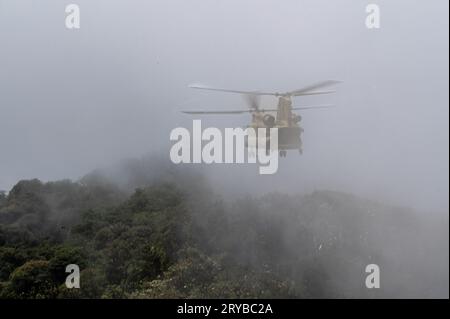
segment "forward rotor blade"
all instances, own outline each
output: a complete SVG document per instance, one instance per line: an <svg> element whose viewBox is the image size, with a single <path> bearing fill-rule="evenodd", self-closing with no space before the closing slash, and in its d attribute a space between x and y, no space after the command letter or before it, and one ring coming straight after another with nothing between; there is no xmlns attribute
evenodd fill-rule
<svg viewBox="0 0 450 319"><path fill-rule="evenodd" d="M204 115L211 114L240 114L252 112L251 110L239 110L221 111L204 111L198 110L200 111L182 111L182 113L189 114L206 114Z"/></svg>
<svg viewBox="0 0 450 319"><path fill-rule="evenodd" d="M300 110L315 109L328 108L332 108L336 106L332 105L318 105L316 106L310 106L296 107L292 107L291 110ZM260 112L275 112L279 110L275 108L266 109L267 108L263 109L259 109Z"/></svg>
<svg viewBox="0 0 450 319"><path fill-rule="evenodd" d="M254 110L256 109L244 110L236 110L214 111L204 111L200 110L186 111L181 111L182 113L189 114L206 114L204 115L211 114L240 114L256 112L275 112L279 110L276 108L266 108L264 109L260 109ZM328 105L305 106L299 107L293 107L290 109L295 110L303 110L314 109L331 108L335 107L334 105L330 105L326 104Z"/></svg>
<svg viewBox="0 0 450 319"><path fill-rule="evenodd" d="M336 106L333 105L322 105L318 106L311 106L297 107L293 107L292 110L302 110L315 109L332 108Z"/></svg>

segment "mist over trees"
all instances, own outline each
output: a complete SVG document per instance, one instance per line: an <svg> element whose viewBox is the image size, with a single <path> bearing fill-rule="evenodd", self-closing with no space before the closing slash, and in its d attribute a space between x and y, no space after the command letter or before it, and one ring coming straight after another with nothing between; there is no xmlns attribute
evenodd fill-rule
<svg viewBox="0 0 450 319"><path fill-rule="evenodd" d="M0 298L317 298L448 297L448 219L424 219L410 209L388 206L348 194L324 190L297 196L273 193L257 197L244 195L238 200L227 200L215 193L206 176L196 171L174 166L161 159L127 160L117 168L94 171L76 182L67 180L44 183L38 180L19 181L8 194L0 195ZM365 266L374 263L381 268L381 289L367 289L365 285ZM81 289L68 289L65 285L65 266L76 263L81 269Z"/></svg>

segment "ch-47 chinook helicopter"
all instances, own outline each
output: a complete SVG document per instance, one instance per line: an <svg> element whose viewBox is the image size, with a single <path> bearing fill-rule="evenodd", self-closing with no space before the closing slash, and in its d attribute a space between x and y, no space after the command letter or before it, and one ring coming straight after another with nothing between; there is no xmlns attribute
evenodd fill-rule
<svg viewBox="0 0 450 319"><path fill-rule="evenodd" d="M197 89L226 92L241 94L245 97L250 109L238 110L204 111L200 110L192 111L183 111L183 113L200 115L203 114L239 114L250 113L252 117L252 121L248 127L254 128L257 132L257 128L278 128L278 149L281 158L287 156L287 150L298 150L301 155L303 153L301 136L303 129L299 124L302 117L292 111L297 110L308 110L333 107L330 105L307 106L295 107L292 106L292 97L333 93L334 91L316 91L316 90L339 83L339 81L327 80L295 90L283 93L273 92L251 91L232 90L196 85L191 85L188 87ZM260 106L260 96L274 96L278 98L278 104L277 108L262 109ZM267 130L266 142L268 146L270 143L268 134L269 130ZM275 116L271 114L276 112Z"/></svg>

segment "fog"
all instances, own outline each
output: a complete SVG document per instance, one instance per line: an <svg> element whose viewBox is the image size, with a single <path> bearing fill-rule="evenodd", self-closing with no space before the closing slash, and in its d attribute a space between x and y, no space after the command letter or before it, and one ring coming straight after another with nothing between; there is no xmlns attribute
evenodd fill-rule
<svg viewBox="0 0 450 319"><path fill-rule="evenodd" d="M381 11L381 29L366 29L366 2L344 1L149 1L75 1L81 8L81 27L78 31L65 29L65 3L53 1L0 1L0 189L8 190L20 179L38 178L45 181L66 178L77 179L95 168L111 165L125 158L133 158L155 153L169 157L169 133L175 127L191 127L193 117L179 112L184 109L233 109L247 107L240 96L188 89L187 85L193 82L234 89L287 91L326 79L340 80L336 94L295 98L294 106L334 103L335 109L302 111L304 155L289 151L288 157L280 160L278 173L271 176L259 176L256 165L214 165L202 167L218 191L231 197L246 193L261 194L272 191L299 193L320 189L338 190L385 202L412 207L426 214L437 213L448 214L449 156L448 115L448 1L377 1ZM216 117L201 117L203 126L236 127L246 125L250 119L246 114ZM263 99L264 106L275 106L276 99Z"/></svg>

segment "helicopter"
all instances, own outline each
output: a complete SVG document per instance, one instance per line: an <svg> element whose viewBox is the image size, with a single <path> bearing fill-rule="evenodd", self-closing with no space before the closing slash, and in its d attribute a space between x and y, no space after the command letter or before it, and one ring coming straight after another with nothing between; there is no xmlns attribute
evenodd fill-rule
<svg viewBox="0 0 450 319"><path fill-rule="evenodd" d="M240 110L220 110L208 111L204 110L186 111L181 111L186 114L205 115L209 114L214 115L241 114L250 113L252 117L250 125L246 126L253 128L257 131L258 128L278 128L278 148L280 157L286 157L288 150L298 150L300 154L303 154L302 140L301 136L304 131L300 124L302 117L292 111L297 110L309 110L334 107L331 105L306 106L294 107L292 104L292 98L299 96L326 94L334 93L334 90L328 91L316 91L319 89L331 86L340 83L340 81L330 80L326 80L296 90L285 92L248 91L234 90L197 85L189 85L190 88L204 90L241 94L245 98L249 108ZM278 98L278 104L276 108L260 108L260 96L274 96ZM267 136L264 137L268 146L270 143L270 139L268 134L269 130L266 130ZM249 144L246 140L246 148ZM270 147L265 148L270 150ZM276 112L275 116L272 114Z"/></svg>

